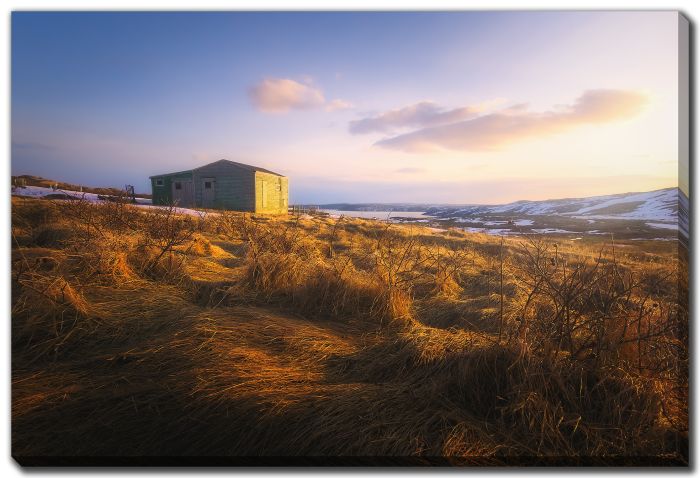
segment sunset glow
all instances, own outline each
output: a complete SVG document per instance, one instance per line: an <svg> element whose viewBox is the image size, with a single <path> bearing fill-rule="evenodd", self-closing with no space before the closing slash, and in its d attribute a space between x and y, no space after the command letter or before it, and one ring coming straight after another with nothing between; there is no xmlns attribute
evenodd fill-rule
<svg viewBox="0 0 700 478"><path fill-rule="evenodd" d="M545 199L650 190L678 185L678 15L674 12L271 13L25 13L13 13L12 44L12 174L33 174L70 182L121 187L128 183L147 193L149 175L192 168L223 158L260 166L290 177L290 202L366 202L497 203L523 199Z"/></svg>

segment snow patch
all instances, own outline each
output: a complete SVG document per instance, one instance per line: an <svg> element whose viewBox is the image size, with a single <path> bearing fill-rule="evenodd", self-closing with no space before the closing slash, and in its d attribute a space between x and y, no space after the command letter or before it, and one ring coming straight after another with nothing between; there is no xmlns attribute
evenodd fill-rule
<svg viewBox="0 0 700 478"><path fill-rule="evenodd" d="M40 198L52 195L63 195L73 197L77 199L87 201L91 203L102 203L106 202L98 198L98 194L67 190L55 190L48 188L38 186L14 187L11 195L26 197ZM174 212L181 214L193 216L202 218L208 215L219 215L215 212L208 212L185 208L175 207ZM137 202L133 206L148 209L168 209L168 206L160 206L152 205L151 199L137 198Z"/></svg>
<svg viewBox="0 0 700 478"><path fill-rule="evenodd" d="M100 201L97 194L91 193L85 193L77 191L64 190L60 189L54 190L50 188L35 186L27 186L23 187L16 187L12 189L12 194L16 196L31 197L43 197L56 194L57 195L63 194L79 199L83 199L87 201L94 202Z"/></svg>
<svg viewBox="0 0 700 478"><path fill-rule="evenodd" d="M661 223L655 222L648 222L645 224L651 227L665 229L671 229L675 230L678 229L678 224Z"/></svg>
<svg viewBox="0 0 700 478"><path fill-rule="evenodd" d="M574 233L573 231L563 230L564 229L550 228L544 228L540 229L533 229L533 231L544 234L553 233Z"/></svg>

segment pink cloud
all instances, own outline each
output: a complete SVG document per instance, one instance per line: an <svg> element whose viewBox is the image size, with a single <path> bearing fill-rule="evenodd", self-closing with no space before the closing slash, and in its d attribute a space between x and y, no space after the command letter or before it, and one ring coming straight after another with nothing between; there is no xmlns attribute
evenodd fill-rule
<svg viewBox="0 0 700 478"><path fill-rule="evenodd" d="M382 140L375 144L381 147L409 152L428 152L445 150L460 151L488 151L499 150L507 145L530 138L547 136L561 133L586 124L601 124L630 118L640 113L648 102L648 96L632 91L598 89L586 91L570 105L562 105L551 111L539 112L529 111L526 105L521 104L488 114L461 121L446 123L421 129Z"/></svg>
<svg viewBox="0 0 700 478"><path fill-rule="evenodd" d="M327 103L326 108L327 111L333 111L349 109L355 108L353 104L347 101L340 99L335 99Z"/></svg>
<svg viewBox="0 0 700 478"><path fill-rule="evenodd" d="M423 101L403 108L391 110L375 116L350 122L349 129L352 134L381 133L388 133L405 127L424 127L435 126L475 117L482 109L477 106L469 106L446 110L431 101Z"/></svg>
<svg viewBox="0 0 700 478"><path fill-rule="evenodd" d="M305 110L317 108L321 106L325 103L325 99L321 91L311 86L306 85L290 79L276 78L267 78L250 89L249 94L252 103L261 111L271 113L280 113L287 112L291 110Z"/></svg>
<svg viewBox="0 0 700 478"><path fill-rule="evenodd" d="M266 78L249 90L249 97L256 108L260 111L267 113L284 113L294 110L312 110L324 107L328 111L334 111L354 107L350 102L340 99L326 100L323 92L312 84L312 78L304 77L302 83L287 78Z"/></svg>

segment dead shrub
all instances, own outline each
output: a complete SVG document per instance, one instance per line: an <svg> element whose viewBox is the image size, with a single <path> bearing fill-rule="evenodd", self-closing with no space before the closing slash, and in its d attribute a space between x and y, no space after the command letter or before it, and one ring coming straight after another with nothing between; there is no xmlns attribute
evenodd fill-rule
<svg viewBox="0 0 700 478"><path fill-rule="evenodd" d="M147 277L155 279L163 279L171 283L180 281L184 279L184 263L192 248L195 244L194 237L197 230L197 221L189 216L178 214L177 209L172 206L150 210L140 217L142 231L134 259L138 269Z"/></svg>
<svg viewBox="0 0 700 478"><path fill-rule="evenodd" d="M13 325L13 350L29 352L37 358L47 355L55 357L79 343L82 337L94 330L100 322L99 315L78 289L63 277L29 271L17 278L20 288L12 307Z"/></svg>
<svg viewBox="0 0 700 478"><path fill-rule="evenodd" d="M184 284L187 278L185 271L185 263L187 259L186 255L176 253L172 251L165 252L159 247L151 246L140 244L133 252L128 255L126 265L132 270L138 272L141 277L152 280L160 281L171 284Z"/></svg>
<svg viewBox="0 0 700 478"><path fill-rule="evenodd" d="M396 303L392 306L388 302L389 297L385 288L370 275L353 269L350 263L346 260L343 268L316 268L301 285L294 297L300 310L313 317L328 318L352 318L377 319L384 320L393 318L392 311L400 311L405 315L408 311L408 306Z"/></svg>
<svg viewBox="0 0 700 478"><path fill-rule="evenodd" d="M33 231L33 241L37 246L42 247L60 248L66 246L75 236L75 230L67 225L59 224L50 225L46 224L41 226L40 226Z"/></svg>
<svg viewBox="0 0 700 478"><path fill-rule="evenodd" d="M12 222L13 226L32 229L41 225L53 223L60 220L61 216L60 212L55 205L44 203L31 199L17 198L13 198L12 205Z"/></svg>
<svg viewBox="0 0 700 478"><path fill-rule="evenodd" d="M191 239L191 243L179 247L178 249L186 252L190 254L202 257L212 256L212 245L210 241L199 233L194 233Z"/></svg>

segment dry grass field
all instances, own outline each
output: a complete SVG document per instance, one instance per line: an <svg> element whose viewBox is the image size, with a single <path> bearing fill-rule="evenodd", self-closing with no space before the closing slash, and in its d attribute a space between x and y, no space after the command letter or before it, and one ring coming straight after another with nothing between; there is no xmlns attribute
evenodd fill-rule
<svg viewBox="0 0 700 478"><path fill-rule="evenodd" d="M571 241L534 236L504 238L361 220L312 217L259 217L238 213L217 213L204 218L178 215L171 209L141 209L117 202L98 205L85 202L12 198L12 452L20 462L33 463L64 457L216 457L229 456L386 457L412 457L412 464L517 464L521 463L684 464L688 458L688 349L687 270L674 241Z"/></svg>

